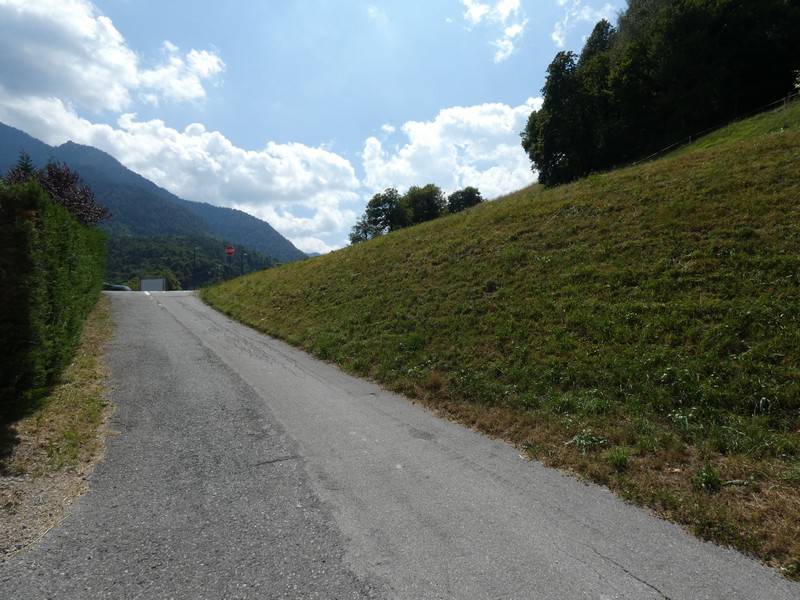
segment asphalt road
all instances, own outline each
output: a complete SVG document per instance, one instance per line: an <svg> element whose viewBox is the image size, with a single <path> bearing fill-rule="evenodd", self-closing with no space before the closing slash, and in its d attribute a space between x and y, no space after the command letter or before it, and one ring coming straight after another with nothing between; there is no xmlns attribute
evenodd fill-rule
<svg viewBox="0 0 800 600"><path fill-rule="evenodd" d="M116 332L109 349L116 411L106 456L90 479L90 491L77 502L64 522L33 548L0 565L0 598L20 600L31 598L359 598L630 599L745 600L800 599L800 587L736 552L698 541L679 528L625 504L606 491L521 459L514 448L437 418L415 404L224 318L189 293L111 293Z"/></svg>

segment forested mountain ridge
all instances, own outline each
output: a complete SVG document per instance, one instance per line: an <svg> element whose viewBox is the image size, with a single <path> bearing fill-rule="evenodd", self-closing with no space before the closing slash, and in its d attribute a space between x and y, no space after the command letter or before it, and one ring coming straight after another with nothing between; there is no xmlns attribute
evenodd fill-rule
<svg viewBox="0 0 800 600"><path fill-rule="evenodd" d="M50 146L17 129L0 123L0 172L4 172L15 164L21 151L27 152L36 166L41 166L50 159L63 162L75 169L96 194L98 202L108 208L112 217L101 226L114 238L125 236L191 236L208 237L236 244L243 244L250 249L279 262L287 262L303 259L306 255L264 221L240 211L182 199L127 168L111 156L96 148L69 142L56 147Z"/></svg>

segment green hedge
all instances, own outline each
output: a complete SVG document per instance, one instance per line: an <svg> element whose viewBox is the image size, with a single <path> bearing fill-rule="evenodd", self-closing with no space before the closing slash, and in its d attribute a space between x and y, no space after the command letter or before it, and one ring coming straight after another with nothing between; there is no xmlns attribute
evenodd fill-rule
<svg viewBox="0 0 800 600"><path fill-rule="evenodd" d="M82 225L63 207L53 202L36 182L11 185L0 182L0 344L0 417L7 416L20 407L32 391L46 386L53 382L70 360L78 343L84 319L98 299L106 262L106 237L101 231Z"/></svg>

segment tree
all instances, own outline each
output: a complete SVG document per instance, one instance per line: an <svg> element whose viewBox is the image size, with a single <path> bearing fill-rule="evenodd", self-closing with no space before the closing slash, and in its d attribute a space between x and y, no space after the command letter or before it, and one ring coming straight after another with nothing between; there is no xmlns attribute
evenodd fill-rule
<svg viewBox="0 0 800 600"><path fill-rule="evenodd" d="M17 163L8 173L5 178L6 181L11 184L24 182L36 175L36 168L29 154L21 150Z"/></svg>
<svg viewBox="0 0 800 600"><path fill-rule="evenodd" d="M38 178L41 185L52 198L66 208L81 222L86 225L94 225L107 218L109 214L106 208L98 205L93 192L81 179L77 172L73 171L64 163L49 162L46 166L38 172Z"/></svg>
<svg viewBox="0 0 800 600"><path fill-rule="evenodd" d="M479 190L474 187L468 186L461 190L453 192L448 198L447 208L449 213L456 213L481 203L483 199Z"/></svg>
<svg viewBox="0 0 800 600"><path fill-rule="evenodd" d="M350 243L354 244L369 240L381 234L376 231L372 225L370 225L365 216L362 216L352 228L349 237Z"/></svg>
<svg viewBox="0 0 800 600"><path fill-rule="evenodd" d="M606 53L612 48L616 37L617 31L606 18L598 22L590 35L587 39L580 55L579 61L579 65L582 65L596 57Z"/></svg>
<svg viewBox="0 0 800 600"><path fill-rule="evenodd" d="M391 232L410 225L410 217L400 195L396 189L392 188L387 188L384 192L378 193L373 196L368 203L365 212L366 221L377 231L381 234Z"/></svg>
<svg viewBox="0 0 800 600"><path fill-rule="evenodd" d="M586 148L592 144L587 138L584 124L586 106L583 100L583 92L577 72L576 54L570 52L559 52L549 66L545 85L543 89L544 101L541 110L532 114L522 135L522 144L539 173L539 181L546 185L555 185L567 182L586 173Z"/></svg>
<svg viewBox="0 0 800 600"><path fill-rule="evenodd" d="M4 177L5 181L11 184L24 182L34 176L41 186L55 202L63 206L80 222L85 225L95 225L109 217L108 210L97 203L94 193L81 179L77 172L73 171L65 163L48 162L44 168L36 170L30 157L26 152L21 152L17 163Z"/></svg>
<svg viewBox="0 0 800 600"><path fill-rule="evenodd" d="M800 53L800 2L792 0L629 0L616 28L601 20L587 39L579 58L567 52L558 53L548 68L542 108L529 117L521 142L543 184L555 185L647 155L707 129L714 128L791 92Z"/></svg>
<svg viewBox="0 0 800 600"><path fill-rule="evenodd" d="M437 218L443 214L446 208L446 201L442 190L437 186L433 184L428 184L423 187L413 186L409 189L403 197L403 205L408 209L410 216L410 220L412 224L417 224Z"/></svg>
<svg viewBox="0 0 800 600"><path fill-rule="evenodd" d="M352 244L368 240L386 233L400 229L410 224L410 215L401 195L393 188L388 188L382 192L375 194L368 203L362 216L353 227L349 236Z"/></svg>

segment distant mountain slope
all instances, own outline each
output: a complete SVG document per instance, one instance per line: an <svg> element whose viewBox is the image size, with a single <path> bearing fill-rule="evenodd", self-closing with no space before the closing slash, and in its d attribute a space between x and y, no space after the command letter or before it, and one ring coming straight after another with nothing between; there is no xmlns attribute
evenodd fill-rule
<svg viewBox="0 0 800 600"><path fill-rule="evenodd" d="M139 278L147 276L162 276L167 278L170 290L200 287L224 279L274 266L274 261L243 245L238 246L236 255L230 259L220 252L220 241L207 237L170 235L166 236L138 237L127 236L115 238L109 246L107 280L114 283L125 283L136 287Z"/></svg>
<svg viewBox="0 0 800 600"><path fill-rule="evenodd" d="M175 197L175 201L206 222L213 223L215 233L224 239L233 240L261 253L272 257L281 262L289 262L307 257L267 223L249 214L239 210L214 206L206 203L188 201Z"/></svg>
<svg viewBox="0 0 800 600"><path fill-rule="evenodd" d="M55 149L37 139L22 131L4 124L0 122L0 171L4 172L11 166L15 164L21 151L27 152L36 164L41 164L47 161L48 157L52 156Z"/></svg>
<svg viewBox="0 0 800 600"><path fill-rule="evenodd" d="M0 123L0 172L12 167L22 150L28 153L37 165L42 165L50 158L64 162L79 172L82 178L92 187L100 203L108 207L113 217L104 227L112 237L127 236L207 236L245 246L281 262L290 262L307 256L266 222L240 211L186 200L178 197L125 167L110 155L93 147L69 142L57 147L50 146L19 130Z"/></svg>

